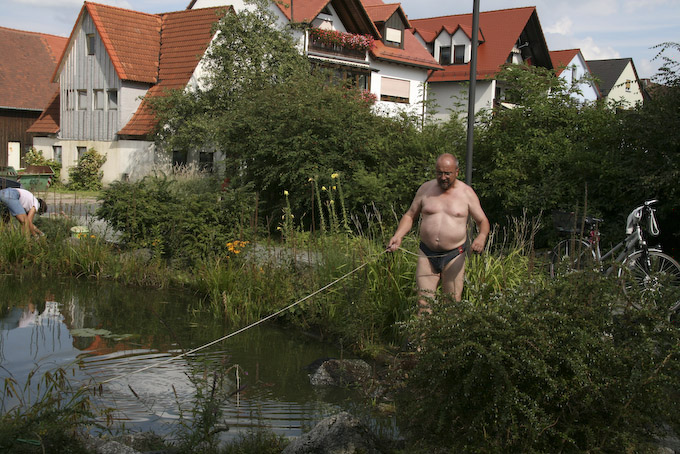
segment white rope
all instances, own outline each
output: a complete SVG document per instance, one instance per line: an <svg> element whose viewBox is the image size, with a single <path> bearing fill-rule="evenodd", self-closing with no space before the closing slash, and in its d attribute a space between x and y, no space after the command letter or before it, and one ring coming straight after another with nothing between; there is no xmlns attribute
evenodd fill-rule
<svg viewBox="0 0 680 454"><path fill-rule="evenodd" d="M113 377L98 383L101 385L159 366L184 357L209 347L239 334L247 330L265 322L296 306L327 289L366 266L369 262L364 263L347 273L303 298L253 323L213 341L183 353L170 358L144 367L130 372ZM388 250L384 250L380 255L384 254Z"/></svg>

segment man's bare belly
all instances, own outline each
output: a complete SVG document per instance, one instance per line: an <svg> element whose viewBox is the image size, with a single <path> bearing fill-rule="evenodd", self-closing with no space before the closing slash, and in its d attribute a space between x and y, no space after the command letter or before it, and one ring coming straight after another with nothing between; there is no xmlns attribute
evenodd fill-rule
<svg viewBox="0 0 680 454"><path fill-rule="evenodd" d="M420 234L422 242L430 249L434 251L447 251L461 246L466 243L467 228L466 223L467 217L452 216L444 213L427 215L423 214L420 227Z"/></svg>

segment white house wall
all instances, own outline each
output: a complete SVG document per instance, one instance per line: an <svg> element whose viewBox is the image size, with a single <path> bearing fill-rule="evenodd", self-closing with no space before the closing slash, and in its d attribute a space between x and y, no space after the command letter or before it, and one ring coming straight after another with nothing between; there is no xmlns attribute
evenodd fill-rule
<svg viewBox="0 0 680 454"><path fill-rule="evenodd" d="M448 121L452 112L458 112L463 117L467 115L468 103L469 83L465 82L432 82L428 84L429 88L429 98L432 104L429 111L435 121ZM479 80L476 82L475 105L475 114L484 109L492 109L495 96L496 83L495 80Z"/></svg>
<svg viewBox="0 0 680 454"><path fill-rule="evenodd" d="M573 94L574 97L584 102L591 102L596 101L599 97L599 93L591 80L584 80L584 77L590 77L590 74L586 67L586 63L580 54L577 53L561 73L560 76L570 87L575 81L581 94Z"/></svg>
<svg viewBox="0 0 680 454"><path fill-rule="evenodd" d="M617 102L623 103L623 108L632 108L638 103L643 103L643 97L640 89L636 75L631 64L629 62L622 72L619 78L610 91L607 96L607 99L610 104ZM628 90L625 83L629 81L629 88Z"/></svg>
<svg viewBox="0 0 680 454"><path fill-rule="evenodd" d="M66 183L69 181L69 169L77 165L78 147L93 148L102 154L107 156L107 160L102 169L104 175L102 181L105 185L117 180L128 178L132 180L137 180L148 174L155 169L169 167L169 159L165 158L166 154L162 153L157 153L153 142L133 140L107 141L82 141L62 140L55 138L35 137L33 145L37 150L41 151L46 158L54 159L54 146L60 146L62 154L62 163L61 180Z"/></svg>
<svg viewBox="0 0 680 454"><path fill-rule="evenodd" d="M425 85L427 77L427 72L422 69L399 65L391 64L380 61L374 62L370 65L372 69L376 69L379 71L371 73L371 83L370 90L376 97L377 101L374 108L377 113L388 116L398 115L403 112L413 115L421 115L423 110L423 102L426 98ZM392 102L380 101L382 77L386 77L403 80L408 80L410 84L409 104Z"/></svg>

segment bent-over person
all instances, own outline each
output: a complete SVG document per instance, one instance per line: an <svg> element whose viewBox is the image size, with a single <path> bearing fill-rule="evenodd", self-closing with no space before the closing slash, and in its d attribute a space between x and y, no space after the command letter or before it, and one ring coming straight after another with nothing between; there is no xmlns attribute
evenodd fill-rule
<svg viewBox="0 0 680 454"><path fill-rule="evenodd" d="M483 251L490 229L490 224L473 189L465 183L457 179L459 171L457 158L449 153L438 156L436 163L436 179L428 181L420 186L409 209L401 219L394 235L388 245L388 251L396 251L400 246L403 238L411 229L420 216L420 247L416 270L416 282L419 298L419 315L432 312L428 301L434 298L439 282L444 293L451 294L456 301L461 301L464 279L465 257L468 247L475 252ZM468 244L467 231L467 222L470 215L476 223L479 233L472 243Z"/></svg>
<svg viewBox="0 0 680 454"><path fill-rule="evenodd" d="M10 214L16 217L25 233L35 236L44 235L34 224L33 221L36 213L42 214L46 211L47 207L46 203L41 199L34 196L30 191L19 188L8 188L0 190L0 200L7 208Z"/></svg>

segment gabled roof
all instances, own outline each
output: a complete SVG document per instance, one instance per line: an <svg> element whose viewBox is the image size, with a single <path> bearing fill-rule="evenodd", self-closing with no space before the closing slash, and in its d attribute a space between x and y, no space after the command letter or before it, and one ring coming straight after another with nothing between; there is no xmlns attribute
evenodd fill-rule
<svg viewBox="0 0 680 454"><path fill-rule="evenodd" d="M573 60L581 51L578 49L568 49L564 50L550 51L550 55L553 66L555 70L556 75L560 75L563 71Z"/></svg>
<svg viewBox="0 0 680 454"><path fill-rule="evenodd" d="M552 64L545 39L539 22L535 7L518 8L481 12L479 18L479 30L484 30L483 44L480 36L480 44L478 48L477 73L477 78L485 78L494 76L506 62L513 48L522 34L526 33L532 57L532 64L552 68ZM471 30L472 24L472 14L464 14L420 19L410 19L414 32L418 33L425 42L432 43L443 29L455 31L459 26L464 30ZM430 82L460 81L469 80L470 64L445 65L443 71L433 72L429 79Z"/></svg>
<svg viewBox="0 0 680 454"><path fill-rule="evenodd" d="M41 111L50 99L58 85L51 82L52 73L67 41L64 37L0 27L0 108L23 109Z"/></svg>
<svg viewBox="0 0 680 454"><path fill-rule="evenodd" d="M38 133L57 134L60 129L60 97L59 95L60 91L58 86L49 101L37 120L27 129L27 133Z"/></svg>
<svg viewBox="0 0 680 454"><path fill-rule="evenodd" d="M159 15L144 13L85 1L69 38L69 43L62 56L52 79L56 80L70 48L74 45L74 38L86 14L91 17L119 78L123 80L150 83L156 83L158 75L158 61L160 42L161 19Z"/></svg>
<svg viewBox="0 0 680 454"><path fill-rule="evenodd" d="M120 135L142 136L151 133L157 124L155 117L147 101L148 99L164 95L168 90L179 89L186 87L197 65L204 54L214 35L213 26L226 11L225 7L212 7L161 14L162 26L159 62L159 81L147 93L144 100L126 126L119 131Z"/></svg>
<svg viewBox="0 0 680 454"><path fill-rule="evenodd" d="M399 3L383 4L368 4L371 2L365 1L364 6L369 15L369 16L374 23L381 23L385 22L393 16L395 12L399 14L406 28L410 28L410 24Z"/></svg>
<svg viewBox="0 0 680 454"><path fill-rule="evenodd" d="M607 96L618 80L625 68L630 63L635 74L636 79L638 79L637 73L635 67L631 58L622 58L618 59L594 60L588 60L587 63L593 76L597 79L598 87L603 96Z"/></svg>
<svg viewBox="0 0 680 454"><path fill-rule="evenodd" d="M359 0L275 0L276 4L288 20L297 23L309 23L317 17L326 5L331 4L342 22L349 32L359 34L367 34L378 38L380 35L365 9Z"/></svg>
<svg viewBox="0 0 680 454"><path fill-rule="evenodd" d="M152 132L157 122L146 100L156 96L163 96L167 90L185 88L214 35L213 26L230 7L201 8L153 15L87 2L82 9L71 36L72 40L84 13L94 13L93 19L113 63L117 73L122 80L144 82L153 84L130 121L117 133L130 136L144 136ZM29 131L55 134L59 129L59 94L58 89L48 106ZM59 68L53 77L58 78ZM66 50L61 59L65 58Z"/></svg>

